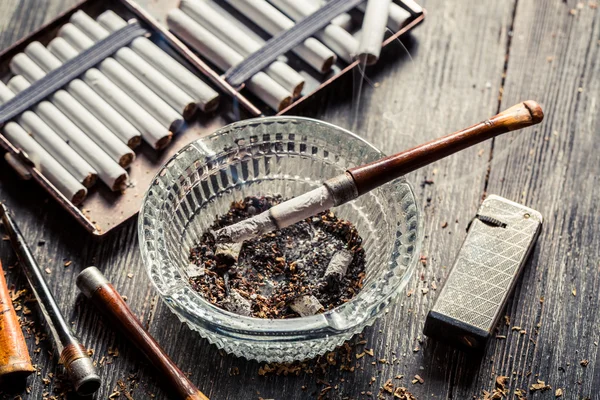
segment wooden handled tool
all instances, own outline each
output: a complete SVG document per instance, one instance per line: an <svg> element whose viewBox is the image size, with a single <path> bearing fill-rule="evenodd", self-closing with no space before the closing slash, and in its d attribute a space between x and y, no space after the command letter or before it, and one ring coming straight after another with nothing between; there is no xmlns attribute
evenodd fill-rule
<svg viewBox="0 0 600 400"><path fill-rule="evenodd" d="M42 272L18 227L4 205L0 203L0 217L24 273L34 294L54 340L57 350L60 355L59 362L63 364L70 379L77 393L82 396L90 395L97 391L100 386L100 379L86 349L72 333L69 325L61 313L44 278Z"/></svg>
<svg viewBox="0 0 600 400"><path fill-rule="evenodd" d="M345 173L325 181L321 187L279 204L264 212L253 217L218 230L214 234L217 241L223 243L237 243L276 229L281 229L332 207L341 205L401 176L466 148L509 131L521 129L541 122L543 118L542 108L535 101L529 100L518 104L491 118L470 127L420 145L408 150L359 166L348 169Z"/></svg>
<svg viewBox="0 0 600 400"><path fill-rule="evenodd" d="M26 343L13 306L8 290L1 263L0 264L0 379L4 380L15 378L25 377L34 372L35 368L32 366Z"/></svg>
<svg viewBox="0 0 600 400"><path fill-rule="evenodd" d="M156 341L143 327L140 321L131 311L118 292L96 267L88 267L79 274L76 281L78 287L85 295L93 301L96 306L114 320L118 326L126 335L161 373L176 391L179 399L186 400L209 400L206 396L199 390L175 364Z"/></svg>

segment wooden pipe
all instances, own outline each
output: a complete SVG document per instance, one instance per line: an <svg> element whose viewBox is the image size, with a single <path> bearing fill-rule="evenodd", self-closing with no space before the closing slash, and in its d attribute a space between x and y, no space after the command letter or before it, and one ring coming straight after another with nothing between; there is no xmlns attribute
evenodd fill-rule
<svg viewBox="0 0 600 400"><path fill-rule="evenodd" d="M347 172L352 176L359 196L392 180L459 151L491 138L507 132L524 128L541 122L543 118L543 111L537 102L529 100L513 106L491 118L467 128L420 145L408 150L375 161L367 164L351 168Z"/></svg>
<svg viewBox="0 0 600 400"><path fill-rule="evenodd" d="M15 378L23 378L34 372L35 368L32 365L24 337L15 311L10 297L1 263L0 264L0 378L4 381Z"/></svg>
<svg viewBox="0 0 600 400"><path fill-rule="evenodd" d="M162 348L144 328L139 320L132 312L117 291L96 267L88 267L79 274L76 281L78 287L99 309L109 316L133 343L161 373L176 391L178 399L187 400L209 400L206 396L198 389L194 385L169 357Z"/></svg>
<svg viewBox="0 0 600 400"><path fill-rule="evenodd" d="M348 169L342 174L327 180L320 187L279 204L264 212L213 232L216 241L223 243L239 243L276 229L281 229L333 207L341 205L401 176L475 144L509 131L521 129L541 122L543 118L542 108L534 101L529 100L518 104L491 118L475 125L396 154L359 166Z"/></svg>

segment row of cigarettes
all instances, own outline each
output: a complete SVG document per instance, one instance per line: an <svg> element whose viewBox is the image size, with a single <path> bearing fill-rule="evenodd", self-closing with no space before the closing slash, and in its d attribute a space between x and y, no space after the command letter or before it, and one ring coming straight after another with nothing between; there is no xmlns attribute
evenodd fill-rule
<svg viewBox="0 0 600 400"><path fill-rule="evenodd" d="M196 116L198 108L204 112L213 111L219 104L219 94L146 37L140 36L74 80L4 126L3 135L16 147L22 149L40 172L75 206L83 201L89 188L99 179L113 191L123 190L130 180L126 170L135 159L134 149L144 140L155 149L162 149L170 143L173 135L185 128L185 122ZM0 81L0 104L6 102L38 80L128 23L112 11L106 11L95 20L82 11L77 11L59 31L58 36L45 47L39 42L33 42L10 61L10 69L14 75L6 85Z"/></svg>
<svg viewBox="0 0 600 400"><path fill-rule="evenodd" d="M221 70L226 71L240 63L247 57L261 48L265 41L227 11L211 0L181 0L179 8L171 10L166 18L170 29L193 49ZM294 48L293 52L309 66L317 72L323 74L329 72L338 58L347 63L353 62L358 52L360 31L351 34L354 19L348 14L341 14L323 29ZM224 0L232 7L269 35L274 36L293 27L295 23L318 11L324 5L326 0ZM300 96L305 82L304 77L285 62L277 59L263 71L253 76L245 85L251 92L269 106L278 111L287 107L295 97ZM398 5L387 1L387 28L396 33L411 18L411 14ZM364 3L360 10L365 11Z"/></svg>

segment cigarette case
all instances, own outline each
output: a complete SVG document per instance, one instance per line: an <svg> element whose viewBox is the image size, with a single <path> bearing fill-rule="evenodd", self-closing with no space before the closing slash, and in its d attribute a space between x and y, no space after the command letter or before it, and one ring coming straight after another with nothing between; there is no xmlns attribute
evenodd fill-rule
<svg viewBox="0 0 600 400"><path fill-rule="evenodd" d="M172 141L164 150L156 150L145 144L135 149L136 158L127 170L130 184L122 193L115 193L103 185L96 185L88 190L87 196L81 205L76 206L63 196L35 166L26 153L0 133L0 145L7 151L5 159L23 179L36 181L41 186L89 232L97 236L104 235L138 213L142 199L154 176L164 163L185 145L234 121L264 115L292 114L301 105L322 94L324 88L357 66L357 62L347 64L339 59L329 73L323 75L309 70L299 58L295 58L293 54L286 55L289 65L303 74L305 83L301 96L295 99L290 106L278 112L272 110L242 87L231 87L224 78L224 71L219 71L174 36L166 27L166 15L169 10L178 7L178 0L166 0L158 2L149 2L145 10L131 0L85 0L28 36L0 53L0 79L6 83L10 77L9 63L14 56L22 52L31 42L38 41L45 46L56 37L59 30L77 10L82 10L94 18L107 10L112 10L125 20L136 19L148 30L148 38L220 93L221 103L216 111L208 114L200 113L198 118L182 132L174 136ZM424 20L426 12L411 0L404 0L411 15L401 29L386 38L384 46L409 32ZM264 36L256 27L249 27ZM243 16L238 16L244 22Z"/></svg>

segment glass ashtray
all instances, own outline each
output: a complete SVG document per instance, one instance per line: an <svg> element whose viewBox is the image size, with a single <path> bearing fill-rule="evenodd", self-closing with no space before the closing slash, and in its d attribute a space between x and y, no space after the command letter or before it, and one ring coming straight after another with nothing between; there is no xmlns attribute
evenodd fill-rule
<svg viewBox="0 0 600 400"><path fill-rule="evenodd" d="M325 180L342 173L348 168L381 158L385 154L353 133L328 123L302 117L267 117L234 123L188 145L169 160L156 176L146 194L139 216L138 227L143 262L153 284L168 307L187 325L220 349L237 356L268 362L288 362L315 357L333 349L371 325L398 296L407 283L417 263L422 237L421 215L416 204L412 187L406 179L399 178L333 210L337 216L354 224L362 238L366 256L366 274L362 290L351 300L331 310L309 317L282 319L263 319L238 315L212 305L191 287L187 274L189 253L218 215L225 215L232 202L248 196L281 195L285 198L291 198L315 188Z"/></svg>

